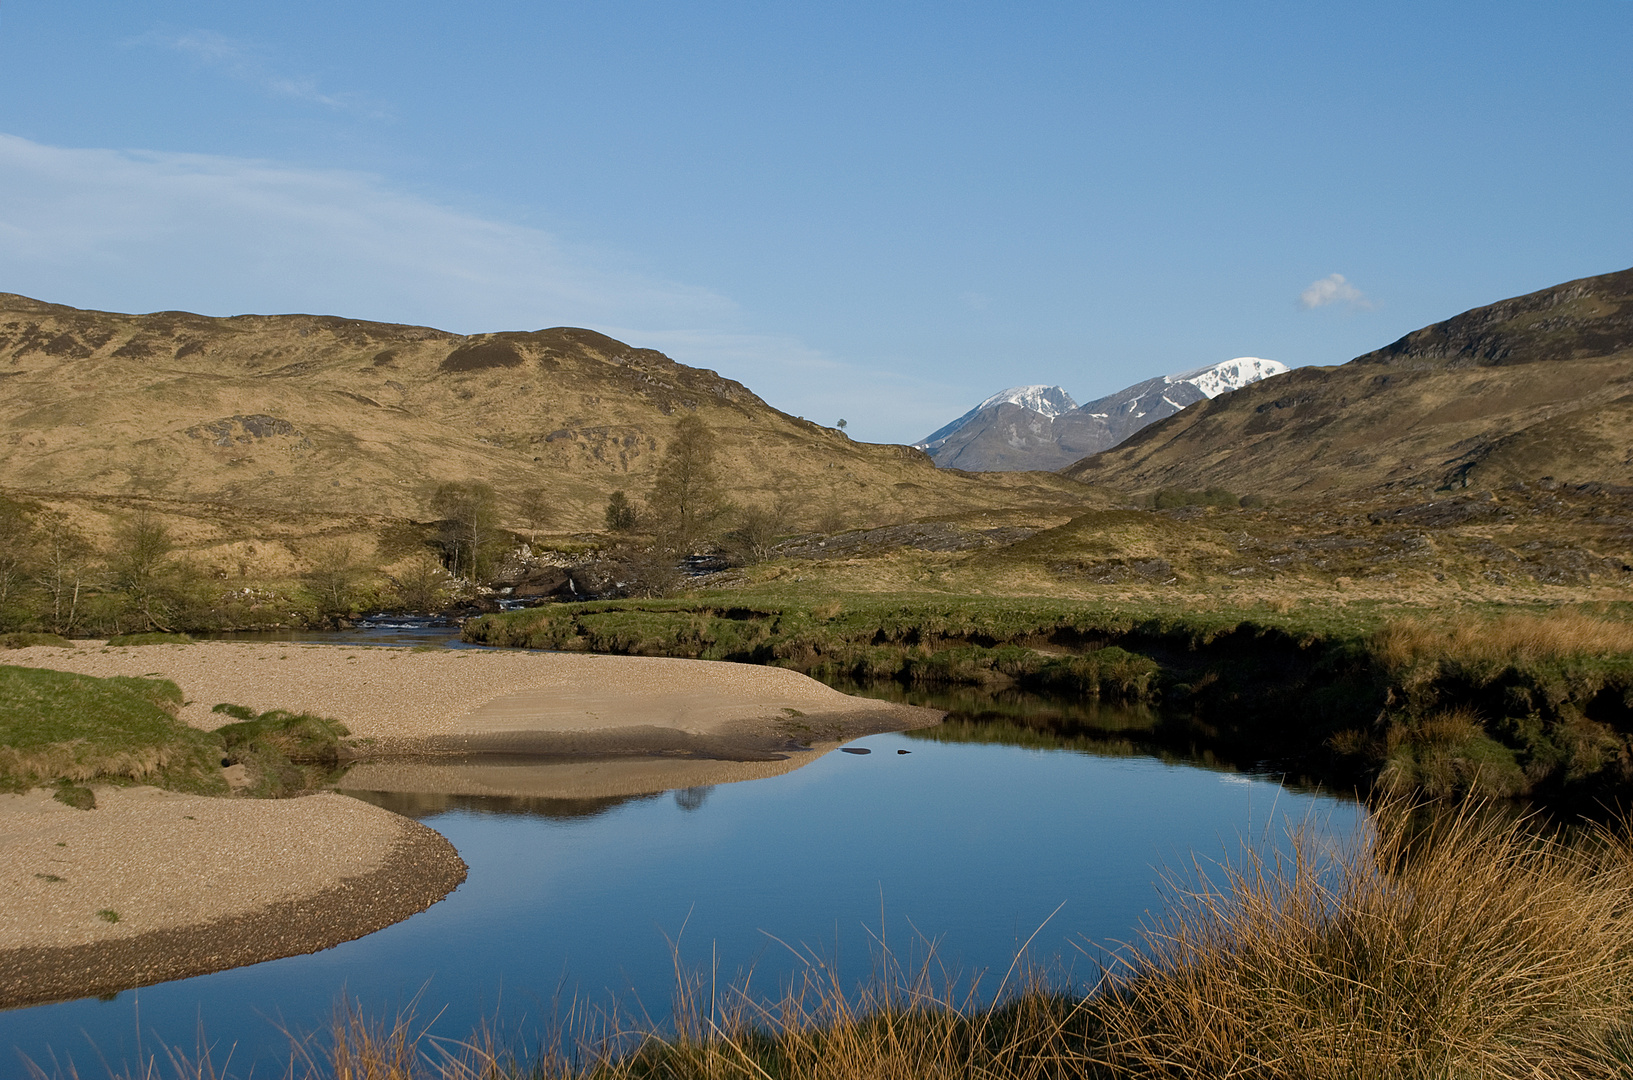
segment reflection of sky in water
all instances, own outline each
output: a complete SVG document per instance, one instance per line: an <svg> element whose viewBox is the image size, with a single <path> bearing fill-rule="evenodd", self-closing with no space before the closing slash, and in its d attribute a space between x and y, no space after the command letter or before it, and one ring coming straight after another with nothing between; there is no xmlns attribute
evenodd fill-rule
<svg viewBox="0 0 1633 1080"><path fill-rule="evenodd" d="M1129 941L1146 912L1158 908L1157 870L1233 849L1239 835L1280 835L1285 819L1330 819L1333 829L1349 829L1358 811L1352 805L1289 792L1272 783L1155 761L881 735L857 742L876 751L868 756L830 754L786 776L618 802L590 816L484 812L478 799L422 819L454 841L472 872L454 896L404 923L331 950L122 994L113 1002L78 1002L0 1014L0 1046L18 1046L40 1061L46 1045L71 1053L83 1073L102 1072L81 1028L112 1061L133 1057L137 1000L146 1047L154 1036L191 1049L200 1025L219 1050L237 1042L233 1071L238 1074L283 1046L275 1020L301 1031L322 1026L343 991L373 1014L390 1014L419 994L419 1015L444 1014L434 1030L457 1038L497 1011L513 1026L547 1014L557 989L603 1003L609 990L637 997L654 1016L666 1013L673 979L669 940L678 936L684 961L706 967L716 946L724 976L755 964L755 986L769 990L789 969L788 952L767 935L838 958L847 977L867 976L869 935L883 927L892 949L909 954L916 931L935 937L941 958L964 972L1006 969L1014 951L1062 901L1065 905L1033 943L1033 957L1080 957L1074 943Z"/></svg>

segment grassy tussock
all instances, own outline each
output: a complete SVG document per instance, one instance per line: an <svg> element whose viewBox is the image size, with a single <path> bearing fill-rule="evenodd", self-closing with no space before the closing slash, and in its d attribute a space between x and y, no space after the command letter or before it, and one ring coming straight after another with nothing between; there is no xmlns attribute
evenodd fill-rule
<svg viewBox="0 0 1633 1080"><path fill-rule="evenodd" d="M550 1080L857 1080L1231 1077L1258 1080L1419 1080L1626 1076L1633 1073L1633 849L1626 828L1543 834L1534 820L1465 808L1426 821L1403 802L1380 809L1369 832L1342 844L1299 830L1285 856L1246 854L1227 867L1201 866L1137 949L1124 952L1086 996L1069 994L1014 967L992 990L883 964L869 986L854 991L816 959L780 998L764 1001L704 978L682 978L674 1027L667 1032L573 1015L544 1050L523 1059L484 1031L459 1044L428 1039L403 1022L371 1025L355 1012L344 1012L325 1042L298 1041L291 1076L467 1080L525 1076ZM177 1077L216 1076L194 1063L181 1063Z"/></svg>
<svg viewBox="0 0 1633 1080"><path fill-rule="evenodd" d="M219 771L219 739L190 727L173 716L182 699L181 690L167 680L120 677L103 679L52 670L0 665L0 790L22 790L63 780L79 783L92 781L141 782L188 791L226 793Z"/></svg>
<svg viewBox="0 0 1633 1080"><path fill-rule="evenodd" d="M1344 849L1329 852L1305 832L1288 860L1256 858L1222 873L1218 887L1192 890L1148 936L1148 953L1133 960L1100 1011L1113 1075L1344 1078L1599 1076L1624 1075L1633 1043L1633 919L1625 901L1633 884L1633 851L1624 832L1599 831L1575 841L1533 835L1526 822L1466 810L1434 819L1423 833L1399 804L1377 815L1374 832Z"/></svg>
<svg viewBox="0 0 1633 1080"><path fill-rule="evenodd" d="M215 705L213 712L234 717L238 721L216 729L214 733L221 741L224 760L245 766L249 782L245 794L265 798L293 796L330 782L337 777L349 730L338 721L310 714L276 709L257 714L252 709L228 703Z"/></svg>

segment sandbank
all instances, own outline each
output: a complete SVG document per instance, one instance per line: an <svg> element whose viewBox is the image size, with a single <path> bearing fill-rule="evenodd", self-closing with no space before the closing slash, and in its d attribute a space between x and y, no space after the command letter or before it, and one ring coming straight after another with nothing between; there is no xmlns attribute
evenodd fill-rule
<svg viewBox="0 0 1633 1080"><path fill-rule="evenodd" d="M353 766L340 785L407 812L470 795L548 801L613 799L785 774L858 735L928 726L942 719L939 711L852 697L789 670L719 662L580 654L227 642L109 648L102 642L80 642L73 648L37 647L0 653L0 663L102 675L156 676L174 680L186 696L179 719L207 730L233 721L216 704L310 712L342 721L352 733ZM464 880L465 866L442 836L382 807L333 793L274 801L188 796L146 788L100 787L94 811L71 809L40 791L0 799L0 1008L87 996L325 948L379 929L434 904Z"/></svg>
<svg viewBox="0 0 1633 1080"><path fill-rule="evenodd" d="M290 643L197 642L189 644L109 648L100 642L81 642L74 648L34 647L0 654L0 662L73 671L91 675L156 675L175 680L187 698L179 718L208 730L232 720L210 710L219 703L315 713L345 722L364 756L491 754L545 755L678 754L720 760L774 760L817 742L832 743L877 732L928 726L941 719L935 710L853 697L788 669L725 662L570 653L441 649L435 651Z"/></svg>
<svg viewBox="0 0 1633 1080"><path fill-rule="evenodd" d="M392 924L438 901L465 879L465 866L447 840L425 826L361 801L330 793L277 801L190 796L147 787L121 788L97 787L97 807L89 811L70 808L41 791L0 795L0 1008L99 994L327 948Z"/></svg>

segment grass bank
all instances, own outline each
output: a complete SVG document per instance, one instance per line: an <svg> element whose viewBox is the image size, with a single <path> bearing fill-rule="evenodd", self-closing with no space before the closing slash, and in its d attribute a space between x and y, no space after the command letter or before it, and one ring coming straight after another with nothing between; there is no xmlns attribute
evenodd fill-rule
<svg viewBox="0 0 1633 1080"><path fill-rule="evenodd" d="M275 798L318 787L333 775L342 753L346 729L333 720L281 711L256 714L239 706L223 705L216 709L237 720L211 732L195 728L175 718L184 696L174 682L157 678L117 677L100 678L53 670L0 665L0 791L25 791L35 787L57 786L62 800L90 809L95 803L86 785L97 783L141 783L184 792L226 795L232 791L223 769L244 765L240 794Z"/></svg>
<svg viewBox="0 0 1633 1080"><path fill-rule="evenodd" d="M807 597L734 593L727 596L557 605L473 619L463 633L472 642L560 650L688 657L786 666L831 682L892 680L911 686L1022 687L1100 700L1155 704L1187 713L1209 752L1250 767L1265 765L1341 788L1378 786L1387 791L1449 798L1465 792L1614 805L1633 792L1633 627L1625 612L1471 607L1447 611L1417 611L1378 604L1196 609L1127 603L1111 606L1049 600L867 595Z"/></svg>
<svg viewBox="0 0 1633 1080"><path fill-rule="evenodd" d="M1147 926L1137 947L1116 953L1086 990L1039 978L1020 965L973 987L880 960L873 980L858 990L825 965L813 964L779 996L769 1000L700 979L682 979L674 1026L666 1031L573 1013L540 1052L512 1053L488 1032L461 1044L418 1036L409 1022L375 1024L354 1010L344 1011L326 1040L301 1040L291 1075L570 1080L867 1080L884 1077L1006 1080L1240 1077L1258 1080L1419 1080L1626 1076L1633 1054L1633 852L1625 825L1567 836L1537 828L1537 821L1471 808L1426 818L1398 800L1381 807L1368 831L1350 841L1299 831L1280 857L1258 848L1171 889L1167 913ZM218 1076L206 1063L174 1059L178 1076Z"/></svg>
<svg viewBox="0 0 1633 1080"><path fill-rule="evenodd" d="M183 701L181 691L169 680L128 677L98 678L59 671L0 665L0 790L18 791L65 782L78 786L94 782L149 783L180 791L225 794L229 788L220 771L220 739L182 723L173 714Z"/></svg>

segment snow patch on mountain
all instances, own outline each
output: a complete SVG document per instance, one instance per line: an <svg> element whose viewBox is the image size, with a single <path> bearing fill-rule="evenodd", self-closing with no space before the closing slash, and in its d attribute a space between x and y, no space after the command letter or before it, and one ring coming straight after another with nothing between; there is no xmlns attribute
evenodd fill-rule
<svg viewBox="0 0 1633 1080"><path fill-rule="evenodd" d="M1210 399L1268 377L1288 372L1287 365L1271 360L1252 357L1241 357L1215 364L1203 366L1180 374L1165 376L1168 383L1188 382Z"/></svg>
<svg viewBox="0 0 1633 1080"><path fill-rule="evenodd" d="M1009 388L991 396L980 403L973 412L1005 403L1011 403L1041 414L1051 419L1077 407L1077 403L1062 387L1046 385L1030 385Z"/></svg>
<svg viewBox="0 0 1633 1080"><path fill-rule="evenodd" d="M1010 388L993 395L963 415L912 445L918 448L934 453L955 433L984 411L1006 404L1014 404L1051 419L1077 408L1076 403L1064 389L1058 386L1031 385Z"/></svg>

